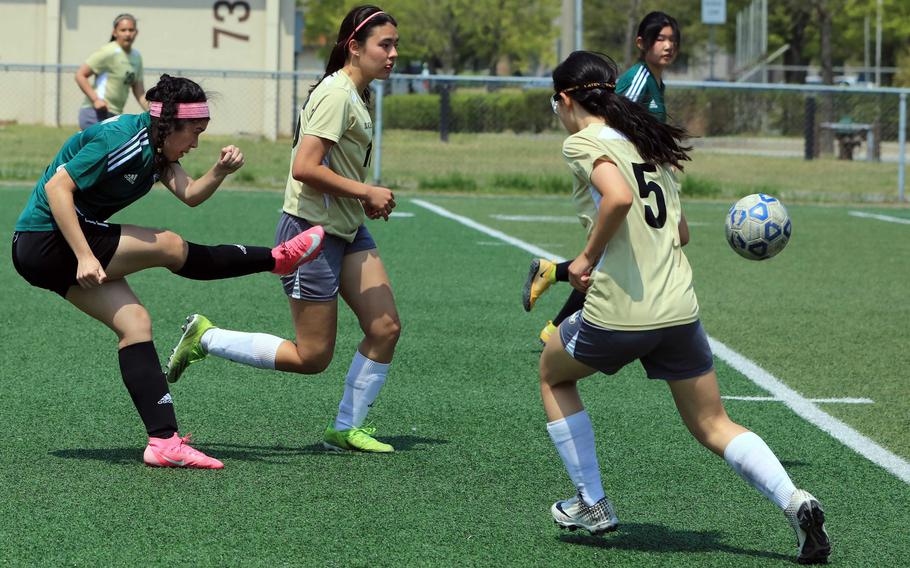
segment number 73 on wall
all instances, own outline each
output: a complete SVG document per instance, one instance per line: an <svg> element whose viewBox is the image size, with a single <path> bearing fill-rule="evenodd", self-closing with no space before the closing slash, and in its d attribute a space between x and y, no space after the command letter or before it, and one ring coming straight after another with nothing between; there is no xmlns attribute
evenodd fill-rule
<svg viewBox="0 0 910 568"><path fill-rule="evenodd" d="M236 21L236 23L244 23L249 17L251 12L250 3L241 0L231 2L224 0L219 0L214 2L212 8L214 19L218 22ZM232 32L218 27L213 27L213 48L219 48L219 36L224 35L242 41L249 41L249 35Z"/></svg>

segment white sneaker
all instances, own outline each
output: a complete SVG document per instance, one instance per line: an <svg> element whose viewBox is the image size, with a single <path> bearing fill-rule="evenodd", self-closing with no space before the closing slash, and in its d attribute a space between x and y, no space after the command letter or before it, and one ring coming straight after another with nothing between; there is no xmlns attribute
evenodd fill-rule
<svg viewBox="0 0 910 568"><path fill-rule="evenodd" d="M588 506L583 500L579 494L572 498L554 503L551 507L551 513L556 524L562 528L572 531L580 528L586 530L594 536L617 530L618 520L611 502L605 496L592 506Z"/></svg>
<svg viewBox="0 0 910 568"><path fill-rule="evenodd" d="M801 564L827 564L831 549L829 538L824 526L825 517L824 512L819 502L809 493L803 490L797 489L794 493L784 513L796 533L798 549L797 562Z"/></svg>

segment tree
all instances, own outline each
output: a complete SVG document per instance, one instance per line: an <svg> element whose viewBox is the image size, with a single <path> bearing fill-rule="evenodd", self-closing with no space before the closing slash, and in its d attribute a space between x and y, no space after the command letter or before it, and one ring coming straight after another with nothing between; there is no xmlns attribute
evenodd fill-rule
<svg viewBox="0 0 910 568"><path fill-rule="evenodd" d="M469 69L473 71L483 70L495 75L499 63L506 62L512 71L535 72L538 64L553 65L554 61L554 45L559 29L553 24L559 12L559 0L436 0L429 2L422 0L386 0L382 7L398 20L401 37L400 56L402 62L425 62L433 71L460 72ZM350 8L363 2L344 0L305 0L303 4L307 23L305 34L309 41L330 37L333 43L340 21ZM325 45L325 56L332 45Z"/></svg>

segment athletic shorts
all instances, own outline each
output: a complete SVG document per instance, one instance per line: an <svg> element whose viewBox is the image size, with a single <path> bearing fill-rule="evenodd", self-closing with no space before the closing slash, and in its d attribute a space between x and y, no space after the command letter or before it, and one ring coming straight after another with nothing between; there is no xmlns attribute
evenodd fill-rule
<svg viewBox="0 0 910 568"><path fill-rule="evenodd" d="M665 328L642 331L622 331L605 329L585 322L581 309L559 325L560 337L567 352L578 361L608 375L614 374L626 365L638 359L644 368L648 377L653 379L674 380L688 379L703 375L713 369L713 356L704 331L700 321Z"/></svg>
<svg viewBox="0 0 910 568"><path fill-rule="evenodd" d="M116 115L108 111L100 111L92 107L84 107L79 109L78 118L79 126L81 130L84 130L98 122L101 122Z"/></svg>
<svg viewBox="0 0 910 568"><path fill-rule="evenodd" d="M27 231L13 233L12 258L15 269L20 275L33 286L50 290L65 298L67 292L70 287L78 284L76 276L78 262L72 250L60 230L31 232ZM80 226L91 250L103 268L107 268L118 247L121 233L121 225L92 221L79 217Z"/></svg>
<svg viewBox="0 0 910 568"><path fill-rule="evenodd" d="M323 247L319 255L313 260L299 266L295 272L281 278L284 291L290 298L311 301L331 301L337 297L339 289L342 261L347 255L376 248L376 244L365 226L361 224L352 243L342 238L326 233ZM277 226L275 240L276 245L288 240L313 226L304 219L283 212Z"/></svg>

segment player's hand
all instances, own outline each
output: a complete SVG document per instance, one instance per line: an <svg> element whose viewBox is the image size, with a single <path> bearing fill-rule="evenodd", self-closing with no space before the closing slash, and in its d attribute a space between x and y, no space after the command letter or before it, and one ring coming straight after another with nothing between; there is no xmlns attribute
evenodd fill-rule
<svg viewBox="0 0 910 568"><path fill-rule="evenodd" d="M240 149L233 145L230 145L222 148L219 160L215 165L215 173L222 176L226 176L235 172L244 165L244 157Z"/></svg>
<svg viewBox="0 0 910 568"><path fill-rule="evenodd" d="M382 218L387 221L389 216L396 205L393 193L390 189L378 186L371 186L370 190L362 200L363 207L367 215L370 219L377 219Z"/></svg>
<svg viewBox="0 0 910 568"><path fill-rule="evenodd" d="M568 269L570 283L578 292L586 293L592 282L591 274L595 265L582 253L571 262Z"/></svg>
<svg viewBox="0 0 910 568"><path fill-rule="evenodd" d="M95 110L99 111L103 111L108 112L108 107L106 102L103 98L99 98L93 101L93 106Z"/></svg>
<svg viewBox="0 0 910 568"><path fill-rule="evenodd" d="M107 280L107 276L100 263L94 255L86 258L78 260L76 278L79 285L83 288L93 288L101 285Z"/></svg>

